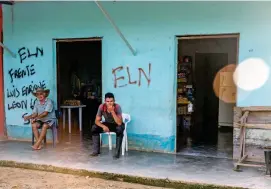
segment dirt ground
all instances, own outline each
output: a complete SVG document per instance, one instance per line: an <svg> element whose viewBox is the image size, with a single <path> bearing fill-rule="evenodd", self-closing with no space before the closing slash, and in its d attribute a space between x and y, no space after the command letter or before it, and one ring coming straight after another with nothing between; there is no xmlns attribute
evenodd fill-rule
<svg viewBox="0 0 271 189"><path fill-rule="evenodd" d="M0 167L0 189L60 189L163 189L161 188L127 183L123 182L109 181L101 179L93 178L64 174L48 172L28 170L24 169L10 168Z"/></svg>

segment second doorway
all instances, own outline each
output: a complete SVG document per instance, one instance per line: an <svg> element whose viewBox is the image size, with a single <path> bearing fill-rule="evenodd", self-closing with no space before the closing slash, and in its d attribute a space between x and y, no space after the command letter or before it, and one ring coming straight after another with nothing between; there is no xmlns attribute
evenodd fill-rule
<svg viewBox="0 0 271 189"><path fill-rule="evenodd" d="M238 58L238 46L239 34L230 34L228 35L187 36L178 38L178 59L177 104L177 140L176 142L177 152L188 155L199 155L217 157L232 158L233 144L233 108L236 102L236 87L233 81L233 74Z"/></svg>
<svg viewBox="0 0 271 189"><path fill-rule="evenodd" d="M84 135L90 135L91 126L94 122L97 110L102 98L102 38L93 38L89 39L77 39L57 40L56 46L57 54L57 84L58 92L57 96L58 100L58 108L63 104L69 101L80 101L81 105L82 104L87 106L83 108L82 125L82 131ZM72 133L79 133L79 124L78 109L72 109ZM67 132L68 124L66 120L66 129L65 134ZM62 123L60 126L62 127Z"/></svg>

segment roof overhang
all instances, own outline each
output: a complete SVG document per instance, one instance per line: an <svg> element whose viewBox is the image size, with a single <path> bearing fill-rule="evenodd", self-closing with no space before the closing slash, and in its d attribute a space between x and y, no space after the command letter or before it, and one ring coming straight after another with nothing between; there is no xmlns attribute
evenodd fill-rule
<svg viewBox="0 0 271 189"><path fill-rule="evenodd" d="M116 31L125 43L134 56L136 56L136 51L132 47L128 41L124 36L113 20L107 12L103 7L98 1L99 0L94 0L94 1L98 7L107 19L112 25ZM14 1L18 2L33 1L31 0L7 0L5 1L0 1L0 5L5 4L10 5L12 5L16 2ZM14 53L7 47L2 43L0 41L0 46L2 47L7 51L15 58L16 56L16 54Z"/></svg>
<svg viewBox="0 0 271 189"><path fill-rule="evenodd" d="M4 1L0 1L0 5L4 4L7 5L13 5L14 3L14 1L8 0Z"/></svg>

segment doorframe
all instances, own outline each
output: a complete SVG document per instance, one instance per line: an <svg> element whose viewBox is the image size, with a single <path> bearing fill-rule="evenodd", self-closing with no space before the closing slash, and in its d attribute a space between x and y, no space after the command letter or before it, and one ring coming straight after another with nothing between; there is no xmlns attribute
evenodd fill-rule
<svg viewBox="0 0 271 189"><path fill-rule="evenodd" d="M60 107L60 99L59 101L60 96L58 92L60 91L59 88L60 74L58 71L60 67L59 68L58 54L58 50L57 45L60 43L78 42L87 41L91 42L92 41L100 41L101 43L101 65L103 61L103 44L102 46L103 37L87 37L85 38L53 38L53 50L54 54L53 59L55 67L53 68L57 69L55 71L56 75L56 92L57 96L56 97L57 101L56 103L58 110ZM103 78L103 66L101 66L101 78ZM101 93L104 91L101 89L102 90Z"/></svg>
<svg viewBox="0 0 271 189"><path fill-rule="evenodd" d="M5 129L5 111L4 104L5 106L4 99L4 75L3 66L4 68L3 59L3 55L4 51L3 48L0 48L0 91L0 111L0 138L3 137L5 137L7 135ZM2 43L3 41L3 18L2 9L2 5L0 5L0 39Z"/></svg>
<svg viewBox="0 0 271 189"><path fill-rule="evenodd" d="M175 74L174 78L177 78L173 81L175 81L174 86L176 87L174 88L175 94L174 93L175 101L175 106L174 104L175 110L175 148L174 152L177 153L177 135L178 137L177 128L177 107L178 109L177 102L177 83L178 65L179 47L179 41L184 40L206 39L215 39L232 38L236 38L237 42L236 44L237 46L236 59L236 63L234 64L238 65L239 61L239 47L240 37L240 33L223 33L219 34L200 34L182 35L176 35L175 38L176 45L176 49L175 53L176 53L175 57L176 65L174 68L175 70ZM236 87L236 102L237 104L238 91L238 87Z"/></svg>

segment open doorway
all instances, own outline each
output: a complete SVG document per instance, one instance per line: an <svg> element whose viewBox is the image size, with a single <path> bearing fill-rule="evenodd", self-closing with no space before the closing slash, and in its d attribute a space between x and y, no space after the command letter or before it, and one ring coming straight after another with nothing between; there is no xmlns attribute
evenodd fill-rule
<svg viewBox="0 0 271 189"><path fill-rule="evenodd" d="M178 37L178 64L177 87L177 129L176 151L181 154L192 155L200 155L214 157L232 158L233 146L233 108L236 102L236 96L237 90L232 78L235 67L238 60L238 48L239 34L231 34L227 35L186 36Z"/></svg>
<svg viewBox="0 0 271 189"><path fill-rule="evenodd" d="M63 104L70 105L69 103L74 104L80 103L87 106L83 108L82 119L82 129L83 135L90 135L91 125L94 123L97 110L102 98L102 38L91 38L89 39L65 39L57 40L56 46L57 52L57 88L58 107ZM72 109L72 133L79 132L79 124L78 109ZM67 130L68 125L64 126Z"/></svg>

